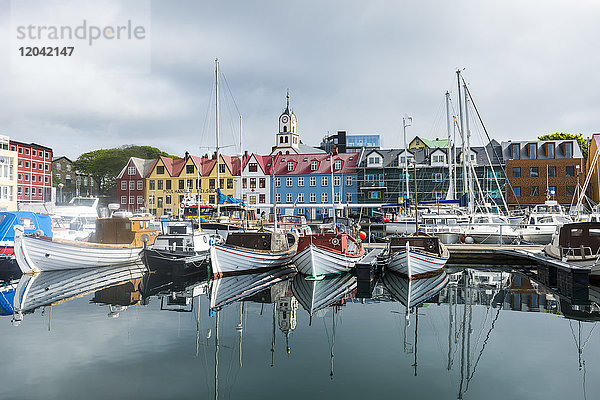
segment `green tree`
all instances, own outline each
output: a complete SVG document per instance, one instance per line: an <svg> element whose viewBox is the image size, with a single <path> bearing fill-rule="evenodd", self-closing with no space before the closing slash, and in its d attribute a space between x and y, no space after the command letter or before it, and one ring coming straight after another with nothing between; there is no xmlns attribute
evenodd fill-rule
<svg viewBox="0 0 600 400"><path fill-rule="evenodd" d="M557 133L543 135L538 137L538 140L562 140L575 139L578 143L582 153L584 159L587 160L588 154L588 148L589 144L588 139L584 138L582 134L576 134L578 135L568 133L556 132Z"/></svg>
<svg viewBox="0 0 600 400"><path fill-rule="evenodd" d="M128 145L117 148L96 150L82 154L73 163L74 170L79 173L92 175L97 187L97 193L105 195L114 195L116 179L117 176L126 164L130 157L137 157L147 159L154 159L163 156L172 157L169 154L151 146L141 146Z"/></svg>

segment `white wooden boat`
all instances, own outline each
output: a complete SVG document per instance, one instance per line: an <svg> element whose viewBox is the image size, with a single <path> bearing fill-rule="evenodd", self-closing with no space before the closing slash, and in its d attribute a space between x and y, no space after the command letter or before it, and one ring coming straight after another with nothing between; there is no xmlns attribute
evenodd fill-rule
<svg viewBox="0 0 600 400"><path fill-rule="evenodd" d="M422 277L440 272L449 258L449 252L446 246L436 237L427 235L421 233L416 235L401 237L391 237L388 244L387 254L388 256L387 268L394 272L402 274L412 279L416 277Z"/></svg>
<svg viewBox="0 0 600 400"><path fill-rule="evenodd" d="M292 282L292 292L304 309L312 316L331 305L352 294L357 289L357 281L356 277L348 273L338 275L320 280L306 279L306 277L301 275L297 275Z"/></svg>
<svg viewBox="0 0 600 400"><path fill-rule="evenodd" d="M210 302L210 308L219 310L228 305L242 300L285 280L289 279L296 274L296 270L292 266L266 271L258 272L234 275L215 279L210 282L209 298Z"/></svg>
<svg viewBox="0 0 600 400"><path fill-rule="evenodd" d="M409 309L419 306L440 292L447 284L449 280L448 275L443 271L436 275L425 278L408 280L407 278L392 272L386 272L382 279L384 285L395 299L399 301Z"/></svg>
<svg viewBox="0 0 600 400"><path fill-rule="evenodd" d="M211 247L211 266L213 276L217 277L230 274L242 273L246 271L256 270L279 267L290 263L297 250L297 238L294 234L264 231L266 232L230 232L224 244Z"/></svg>
<svg viewBox="0 0 600 400"><path fill-rule="evenodd" d="M347 272L353 268L358 261L364 257L364 249L361 243L345 232L325 232L325 233L309 235L304 236L299 239L298 252L294 257L293 262L300 273L316 277L337 274Z"/></svg>
<svg viewBox="0 0 600 400"><path fill-rule="evenodd" d="M22 226L15 225L15 255L20 269L24 274L45 271L101 267L132 263L140 260L142 248L123 245L94 243L64 240L55 238L24 236Z"/></svg>
<svg viewBox="0 0 600 400"><path fill-rule="evenodd" d="M31 312L37 308L44 306L52 305L85 295L105 288L114 286L133 279L140 279L147 270L142 263L118 266L43 272L36 274L26 274L21 277L17 286L14 299L14 319L18 322L23 319L23 314Z"/></svg>

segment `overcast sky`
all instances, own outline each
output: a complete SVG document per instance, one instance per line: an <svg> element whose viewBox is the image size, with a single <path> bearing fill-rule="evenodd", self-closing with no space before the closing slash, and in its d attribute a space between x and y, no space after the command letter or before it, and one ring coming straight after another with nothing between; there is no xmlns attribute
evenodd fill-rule
<svg viewBox="0 0 600 400"><path fill-rule="evenodd" d="M54 149L55 154L75 158L83 152L127 144L152 145L173 154L203 154L214 146L214 60L217 56L243 120L244 148L267 155L274 143L278 117L285 105L285 92L289 88L302 142L316 146L325 134L345 130L350 134L380 134L384 148L401 147L402 115L414 117L408 136L446 137L444 94L449 89L456 105L456 67L461 68L490 135L498 140L527 139L558 131L591 135L599 127L600 1L544 1L327 1L145 1L146 7L120 7L118 2L68 2L61 15L74 26L81 23L82 15L93 25L101 10L114 23L139 22L147 28L148 60L134 52L127 52L145 67L133 72L91 72L95 62L119 66L125 57L117 57L104 46L75 43L75 51L92 51L97 58L86 57L87 66L67 73L53 70L52 60L31 61L27 70L19 68L18 44L14 41L16 20L13 2L0 0L0 54L11 55L0 59L0 133L20 141L41 143ZM222 110L222 142L225 154L238 152L238 113L224 100ZM481 143L477 127L473 129L473 143ZM113 41L116 46L133 46Z"/></svg>

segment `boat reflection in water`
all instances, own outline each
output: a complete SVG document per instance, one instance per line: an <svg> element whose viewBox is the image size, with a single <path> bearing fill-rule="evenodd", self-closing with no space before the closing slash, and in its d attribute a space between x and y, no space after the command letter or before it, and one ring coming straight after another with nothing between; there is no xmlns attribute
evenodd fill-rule
<svg viewBox="0 0 600 400"><path fill-rule="evenodd" d="M140 298L130 293L136 292L143 275L147 270L142 263L119 266L65 270L41 272L37 274L24 274L20 279L16 289L13 303L14 311L13 320L17 326L23 319L25 314L33 312L36 308L51 306L91 293L96 292L93 302L120 306L136 305ZM129 284L127 288L120 288L130 292L128 296L117 290L107 291L112 288L123 284ZM112 317L117 316L121 308L115 309L111 308L108 315ZM107 290L103 293L97 293L101 290Z"/></svg>
<svg viewBox="0 0 600 400"><path fill-rule="evenodd" d="M309 313L312 322L312 316L327 308L335 303L341 304L342 301L355 293L357 286L357 281L356 277L348 273L326 278L321 280L311 280L300 274L295 277L292 283L292 292L302 306Z"/></svg>

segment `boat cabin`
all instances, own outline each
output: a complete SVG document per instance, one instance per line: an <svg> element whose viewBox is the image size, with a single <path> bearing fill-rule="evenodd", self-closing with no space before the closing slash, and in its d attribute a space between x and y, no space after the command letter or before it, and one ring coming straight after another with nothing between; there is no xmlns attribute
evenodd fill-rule
<svg viewBox="0 0 600 400"><path fill-rule="evenodd" d="M534 214L563 214L564 212L561 206L555 201L547 201L543 204L539 204L534 206L531 213Z"/></svg>
<svg viewBox="0 0 600 400"><path fill-rule="evenodd" d="M572 223L563 225L559 230L559 243L561 256L575 256L580 257L593 256L597 255L600 248L600 222L582 222L580 223Z"/></svg>
<svg viewBox="0 0 600 400"><path fill-rule="evenodd" d="M278 252L285 251L291 248L296 242L296 236L290 233L266 232L249 232L232 232L227 236L226 245L247 249Z"/></svg>
<svg viewBox="0 0 600 400"><path fill-rule="evenodd" d="M115 218L101 218L97 220L96 231L89 242L108 244L127 244L133 247L142 247L144 244L141 237L145 234L149 235L148 245L152 244L158 235L158 231L150 227L151 217L146 217Z"/></svg>
<svg viewBox="0 0 600 400"><path fill-rule="evenodd" d="M406 242L412 248L420 249L433 254L441 254L442 248L438 237L421 234L420 235L410 236L392 236L389 240L389 246L390 254L406 248Z"/></svg>

